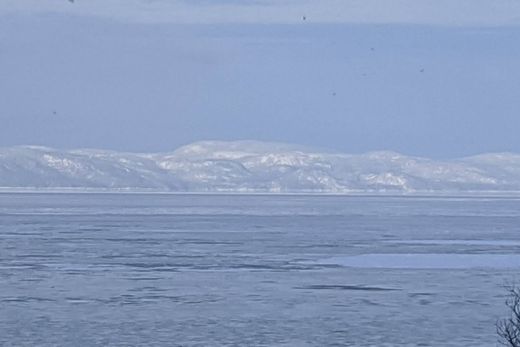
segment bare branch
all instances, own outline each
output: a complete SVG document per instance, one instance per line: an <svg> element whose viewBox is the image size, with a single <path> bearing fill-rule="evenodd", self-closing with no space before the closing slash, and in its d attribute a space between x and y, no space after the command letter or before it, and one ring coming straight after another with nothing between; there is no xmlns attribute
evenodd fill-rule
<svg viewBox="0 0 520 347"><path fill-rule="evenodd" d="M510 310L510 315L508 318L498 321L496 326L499 337L499 341L502 345L510 347L520 347L520 288L513 284L506 287L508 292L508 297L506 301L506 305Z"/></svg>

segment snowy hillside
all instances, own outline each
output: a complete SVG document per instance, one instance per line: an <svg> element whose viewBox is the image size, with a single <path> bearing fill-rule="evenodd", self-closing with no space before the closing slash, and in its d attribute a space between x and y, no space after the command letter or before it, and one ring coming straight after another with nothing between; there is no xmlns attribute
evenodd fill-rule
<svg viewBox="0 0 520 347"><path fill-rule="evenodd" d="M23 146L0 149L0 188L57 188L172 191L186 192L305 192L340 193L430 193L513 192L520 191L520 155L507 153L482 155L449 161L437 161L425 158L411 157L392 152L372 152L360 155L353 155L323 151L291 145L250 141L226 142L206 141L184 146L171 153L143 154L95 150L75 150L65 151L42 147Z"/></svg>

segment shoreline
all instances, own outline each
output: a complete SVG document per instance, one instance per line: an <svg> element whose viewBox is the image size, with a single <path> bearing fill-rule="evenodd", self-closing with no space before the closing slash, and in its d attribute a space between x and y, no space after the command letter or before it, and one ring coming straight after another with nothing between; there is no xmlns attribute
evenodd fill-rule
<svg viewBox="0 0 520 347"><path fill-rule="evenodd" d="M109 189L87 188L34 188L12 187L0 187L0 194L98 194L117 195L121 194L136 195L155 195L200 196L297 196L316 197L351 197L380 198L507 198L520 199L520 191L470 191L460 192L454 191L438 192L426 191L404 192L364 192L360 191L346 192L314 192L310 191L288 192L246 191L173 191L157 190L135 189Z"/></svg>

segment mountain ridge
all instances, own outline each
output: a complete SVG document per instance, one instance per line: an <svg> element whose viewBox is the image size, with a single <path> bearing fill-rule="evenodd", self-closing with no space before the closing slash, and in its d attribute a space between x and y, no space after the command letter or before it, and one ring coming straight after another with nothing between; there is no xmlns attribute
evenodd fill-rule
<svg viewBox="0 0 520 347"><path fill-rule="evenodd" d="M177 192L298 193L335 193L339 194L372 193L377 194L389 193L402 194L421 193L520 192L520 155L515 153L488 153L456 159L440 160L406 155L391 151L376 151L360 154L351 154L290 144L255 141L200 141L177 148L172 152L152 153L136 153L97 149L61 150L43 146L17 146L0 148L0 186L4 189L56 189Z"/></svg>

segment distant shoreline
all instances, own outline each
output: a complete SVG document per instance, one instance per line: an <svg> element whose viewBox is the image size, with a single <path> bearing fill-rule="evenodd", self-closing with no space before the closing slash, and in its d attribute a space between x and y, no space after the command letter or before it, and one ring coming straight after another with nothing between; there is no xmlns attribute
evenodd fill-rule
<svg viewBox="0 0 520 347"><path fill-rule="evenodd" d="M401 193L399 192L354 192L350 193L346 192L272 192L252 191L248 192L238 191L168 191L154 190L132 189L105 189L83 188L33 188L11 187L0 187L0 194L108 194L149 195L208 196L297 196L320 197L356 197L377 198L381 197L388 198L515 198L520 198L520 191L483 191L461 192L426 192L422 191Z"/></svg>

